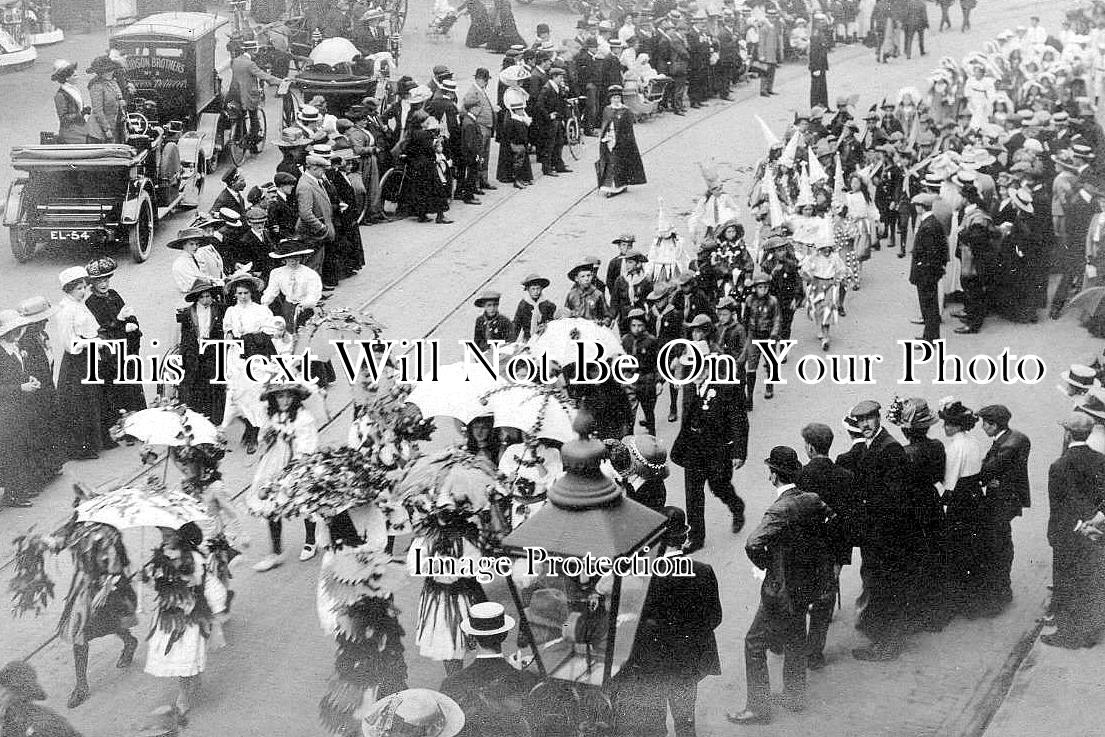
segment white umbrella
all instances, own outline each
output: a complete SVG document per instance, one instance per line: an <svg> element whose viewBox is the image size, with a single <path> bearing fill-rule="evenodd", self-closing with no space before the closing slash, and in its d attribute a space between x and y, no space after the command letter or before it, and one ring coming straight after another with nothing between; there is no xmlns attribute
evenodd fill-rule
<svg viewBox="0 0 1105 737"><path fill-rule="evenodd" d="M494 426L499 427L513 427L535 437L566 442L576 439L577 434L571 429L576 410L554 392L536 385L513 385L494 390L484 397L487 406L494 413Z"/></svg>
<svg viewBox="0 0 1105 737"><path fill-rule="evenodd" d="M352 63L354 57L360 53L356 46L347 39L338 37L323 39L311 52L309 59L312 64L326 64L332 66L343 63Z"/></svg>
<svg viewBox="0 0 1105 737"><path fill-rule="evenodd" d="M538 356L544 355L562 366L576 363L580 344L584 345L584 356L586 360L596 360L600 345L603 351L603 357L617 356L624 352L616 334L611 330L593 321L581 318L562 318L550 321L541 335L531 340L527 345L530 352Z"/></svg>
<svg viewBox="0 0 1105 737"><path fill-rule="evenodd" d="M93 498L77 506L77 521L105 524L120 530L141 527L159 527L177 529L189 522L196 522L207 518L206 510L192 497L178 489L125 487Z"/></svg>
<svg viewBox="0 0 1105 737"><path fill-rule="evenodd" d="M437 381L426 380L412 383L414 387L406 400L416 405L425 417L445 416L452 417L466 424L476 417L491 414L492 410L481 401L481 397L498 386L505 385L505 381L490 377L482 367L474 363L468 366L461 362L440 366Z"/></svg>
<svg viewBox="0 0 1105 737"><path fill-rule="evenodd" d="M205 416L188 409L179 410L162 408L149 408L126 416L122 421L123 432L143 442L154 445L180 446L185 444L218 443L218 429Z"/></svg>

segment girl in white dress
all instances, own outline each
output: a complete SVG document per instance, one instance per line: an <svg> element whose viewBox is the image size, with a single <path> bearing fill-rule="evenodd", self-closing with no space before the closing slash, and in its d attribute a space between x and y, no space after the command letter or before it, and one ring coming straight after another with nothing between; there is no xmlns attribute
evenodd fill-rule
<svg viewBox="0 0 1105 737"><path fill-rule="evenodd" d="M178 678L179 690L174 706L178 715L183 718L193 705L199 689L199 677L206 667L207 641L210 634L212 616L204 594L205 569L204 558L197 550L202 534L196 525L190 523L178 530L163 530L164 541L145 568L144 575L153 578L158 595L158 613L150 634L145 672L156 677Z"/></svg>
<svg viewBox="0 0 1105 737"><path fill-rule="evenodd" d="M275 508L275 502L266 498L265 487L277 478L291 461L314 452L318 449L318 433L315 419L302 403L313 393L313 386L302 382L292 383L270 383L261 391L261 398L267 402L267 416L261 435L263 454L257 466L247 501L250 511L260 516L267 516ZM254 565L254 570L260 572L271 570L282 562L282 519L268 519L272 553ZM311 560L316 552L316 520L304 519L305 543L299 557L301 561Z"/></svg>
<svg viewBox="0 0 1105 737"><path fill-rule="evenodd" d="M265 330L272 325L273 313L258 302L262 281L247 273L238 273L229 278L226 286L227 294L235 301L224 313L224 331L226 339L243 341L244 350L241 355L229 350L227 357L227 390L225 411L220 429L225 431L235 418L241 418L246 425L242 440L248 455L256 452L259 427L266 421L265 407L260 395L262 384L250 379L246 372L246 360L253 355L274 355L275 349Z"/></svg>

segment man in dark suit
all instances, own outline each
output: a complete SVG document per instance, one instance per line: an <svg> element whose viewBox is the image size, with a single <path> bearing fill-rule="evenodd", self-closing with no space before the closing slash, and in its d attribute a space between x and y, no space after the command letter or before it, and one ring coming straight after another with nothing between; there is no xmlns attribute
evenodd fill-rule
<svg viewBox="0 0 1105 737"><path fill-rule="evenodd" d="M916 287L924 328L921 340L932 341L940 339L940 308L938 292L939 282L943 275L948 258L947 235L939 222L933 215L932 208L937 196L930 193L922 193L911 198L917 212L917 224L909 280Z"/></svg>
<svg viewBox="0 0 1105 737"><path fill-rule="evenodd" d="M227 264L232 272L238 271L238 265L252 264L251 271L266 281L273 268L279 265L269 255L276 243L266 226L269 219L269 213L262 208L254 207L247 211L246 219L248 227L238 237L233 263Z"/></svg>
<svg viewBox="0 0 1105 737"><path fill-rule="evenodd" d="M904 475L908 463L904 448L881 426L880 405L869 399L856 405L849 413L862 431L866 447L860 448L855 470L855 487L862 509L859 540L862 555L861 574L866 605L857 617L857 627L871 638L871 646L853 649L854 658L869 661L896 660L902 648L906 613L904 609L911 583L910 536L916 532L911 515Z"/></svg>
<svg viewBox="0 0 1105 737"><path fill-rule="evenodd" d="M712 493L727 506L732 516L732 532L738 533L744 526L744 502L735 492L731 480L733 471L743 466L747 455L748 419L738 392L742 388L736 385L714 384L708 381L705 366L694 381L685 385L683 395L683 418L679 433L672 447L671 461L684 468L686 504L690 530L687 552L693 552L702 548L705 542L705 486L708 481ZM690 355L679 359L683 366L689 365Z"/></svg>
<svg viewBox="0 0 1105 737"><path fill-rule="evenodd" d="M566 93L566 68L558 65L550 68L548 79L541 88L536 99L536 108L538 112L534 122L541 120L542 130L538 159L542 165L543 174L553 176L570 171L564 162L562 153L565 142L565 122L569 115Z"/></svg>
<svg viewBox="0 0 1105 737"><path fill-rule="evenodd" d="M502 645L515 624L514 619L506 614L503 606L495 602L482 602L472 606L466 619L460 625L462 631L470 637L477 650L476 658L470 666L446 677L439 691L455 700L465 713L467 726L460 734L477 737L483 733L478 726L487 718L501 723L503 717L511 717L521 724L521 705L524 698L537 683L537 677L516 669L503 658Z"/></svg>
<svg viewBox="0 0 1105 737"><path fill-rule="evenodd" d="M274 183L276 187L276 195L269 204L268 213L267 227L274 241L294 236L298 218L298 206L296 202L294 193L297 185L298 177L285 172L277 172L274 176Z"/></svg>
<svg viewBox="0 0 1105 737"><path fill-rule="evenodd" d="M745 551L753 565L765 572L758 610L745 638L747 701L742 712L727 712L727 720L737 724L764 724L771 720L770 691L767 650L783 647L783 703L789 710L800 711L805 707L806 675L806 610L832 586L833 562L829 533L832 511L817 495L801 489L794 484L802 468L796 451L789 447L776 446L765 461L777 498L765 512L762 521L746 542Z"/></svg>
<svg viewBox="0 0 1105 737"><path fill-rule="evenodd" d="M716 576L711 566L699 561L690 561L692 576L653 576L650 581L630 656L624 669L626 673L625 684L631 689L630 708L626 726L633 725L632 734L666 734L667 709L671 710L677 737L695 737L695 710L698 684L705 676L722 674L714 630L721 624L723 615ZM675 507L665 507L668 523L662 542L664 548L663 557L682 558L688 530L684 511Z"/></svg>
<svg viewBox="0 0 1105 737"><path fill-rule="evenodd" d="M454 162L456 169L456 189L455 196L467 204L482 204L475 195L481 191L480 184L483 147L483 137L477 115L481 105L481 99L466 97L464 101L465 108L461 123L460 158Z"/></svg>
<svg viewBox="0 0 1105 737"><path fill-rule="evenodd" d="M802 491L817 494L836 514L836 528L838 532L834 539L833 554L833 581L825 596L814 601L811 610L807 642L808 667L812 670L819 670L826 664L823 652L839 586L839 574L842 567L851 563L853 539L852 532L858 505L854 493L854 476L852 472L834 463L828 456L834 437L830 426L812 422L801 431L809 461L799 475L795 483Z"/></svg>
<svg viewBox="0 0 1105 737"><path fill-rule="evenodd" d="M218 217L221 209L228 208L238 214L239 218L243 217L247 209L243 192L246 186L246 181L237 168L233 167L223 175L222 180L224 188L216 197L210 211L213 217Z"/></svg>
<svg viewBox="0 0 1105 737"><path fill-rule="evenodd" d="M1044 644L1071 649L1094 646L1099 636L1105 614L1105 547L1086 538L1076 530L1077 523L1091 520L1105 500L1105 456L1087 447L1086 442L1093 427L1093 420L1084 413L1076 411L1062 423L1070 441L1062 456L1050 466L1048 476L1049 514L1047 537L1053 552L1053 582L1052 609L1057 630L1040 638Z"/></svg>
<svg viewBox="0 0 1105 737"><path fill-rule="evenodd" d="M985 534L983 560L984 578L989 584L987 593L989 601L982 613L991 616L1000 613L1012 599L1010 574L1014 556L1011 521L1031 505L1028 471L1028 459L1032 443L1024 434L1009 427L1011 412L1003 405L989 405L978 410L984 433L994 441L983 460L979 481L984 488L983 510Z"/></svg>

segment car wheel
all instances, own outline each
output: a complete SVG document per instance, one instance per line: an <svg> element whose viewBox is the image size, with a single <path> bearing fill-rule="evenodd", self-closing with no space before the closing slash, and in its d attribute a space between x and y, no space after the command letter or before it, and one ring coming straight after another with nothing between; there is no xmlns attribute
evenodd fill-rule
<svg viewBox="0 0 1105 737"><path fill-rule="evenodd" d="M130 227L128 234L128 245L130 253L135 262L140 263L145 262L149 257L152 247L154 228L154 214L152 204L148 194L143 192L140 200L138 221Z"/></svg>
<svg viewBox="0 0 1105 737"><path fill-rule="evenodd" d="M9 237L11 250L16 260L21 263L25 263L31 259L35 250L35 245L33 241L27 238L21 226L9 227Z"/></svg>

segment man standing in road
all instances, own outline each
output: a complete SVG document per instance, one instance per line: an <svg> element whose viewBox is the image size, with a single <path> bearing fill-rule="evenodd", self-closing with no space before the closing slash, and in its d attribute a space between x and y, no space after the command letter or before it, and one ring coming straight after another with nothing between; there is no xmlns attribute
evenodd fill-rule
<svg viewBox="0 0 1105 737"><path fill-rule="evenodd" d="M809 44L809 59L808 66L811 74L810 103L811 107L819 106L824 108L828 108L827 72L829 67L828 58L829 45L824 24L815 17L812 33Z"/></svg>
<svg viewBox="0 0 1105 737"><path fill-rule="evenodd" d="M1049 468L1048 489L1050 512L1047 531L1048 542L1053 552L1053 583L1052 607L1057 631L1041 636L1041 642L1047 645L1071 649L1094 646L1099 636L1105 615L1105 547L1086 538L1077 530L1079 523L1092 519L1105 500L1105 456L1089 448L1086 442L1093 427L1093 420L1083 412L1073 412L1063 423L1069 442L1067 449Z"/></svg>
<svg viewBox="0 0 1105 737"><path fill-rule="evenodd" d="M765 97L777 94L773 89L774 80L777 66L783 62L784 58L782 33L778 26L778 11L773 8L768 8L766 20L759 26L758 60L764 68L761 72L760 95Z"/></svg>
<svg viewBox="0 0 1105 737"><path fill-rule="evenodd" d="M260 126L258 112L261 95L258 81L262 80L274 84L280 84L282 80L260 68L245 51L240 41L233 40L228 43L227 49L231 56L231 69L230 100L237 100L248 115L249 127L249 142L254 153L258 153L258 133Z"/></svg>
<svg viewBox="0 0 1105 737"><path fill-rule="evenodd" d="M708 481L712 493L727 506L732 516L731 530L737 534L744 526L744 502L735 492L731 479L733 471L743 466L747 455L748 419L738 392L740 385L711 383L708 379L708 369L704 366L692 383L685 385L683 391L683 418L679 433L672 447L671 461L684 468L687 515L690 527L689 541L686 549L688 553L701 549L705 542L705 486ZM685 366L689 364L691 356L685 356L679 361Z"/></svg>
<svg viewBox="0 0 1105 737"><path fill-rule="evenodd" d="M903 644L906 603L909 599L914 550L908 544L915 527L907 497L904 475L908 463L904 448L881 426L880 405L869 399L856 404L849 413L862 431L866 447L859 449L860 456L856 466L856 489L863 512L859 539L862 556L861 575L866 605L858 615L856 627L867 634L871 641L869 646L852 650L854 658L867 661L887 661L897 659Z"/></svg>
<svg viewBox="0 0 1105 737"><path fill-rule="evenodd" d="M490 79L490 73L488 69L482 67L475 70L474 84L466 93L464 99L464 106L473 117L478 125L481 138L480 166L479 171L479 189L491 191L498 188L490 183L488 177L488 163L490 159L490 146L494 133L496 114L495 104L490 98L486 90ZM470 106L470 102L476 102L475 108Z"/></svg>
<svg viewBox="0 0 1105 737"><path fill-rule="evenodd" d="M796 484L803 491L817 494L833 511L837 518L836 525L838 532L832 551L834 567L832 584L812 603L810 616L807 653L809 670L818 670L824 667L825 660L823 652L839 588L839 575L841 567L851 563L852 547L852 531L858 507L854 494L854 476L852 472L834 463L828 456L834 437L831 427L818 423L811 423L802 429L801 433L809 461L797 477Z"/></svg>
<svg viewBox="0 0 1105 737"><path fill-rule="evenodd" d="M1014 557L1011 523L1012 519L1022 515L1022 509L1031 505L1028 471L1028 459L1031 449L1030 440L1022 433L1009 427L1011 413L1005 406L995 404L981 408L978 412L984 433L994 441L983 460L979 480L984 489L983 510L984 515L983 562L983 577L988 584L983 614L990 616L1000 613L1012 600L1010 573Z"/></svg>
<svg viewBox="0 0 1105 737"><path fill-rule="evenodd" d="M550 67L548 79L538 93L536 107L545 127L539 152L539 158L543 175L556 175L571 171L564 163L562 154L565 141L565 121L569 114L565 91L566 68L558 64Z"/></svg>
<svg viewBox="0 0 1105 737"><path fill-rule="evenodd" d="M794 484L802 469L796 450L785 446L775 446L765 461L777 498L765 512L762 521L746 542L746 554L756 568L765 571L758 610L745 638L747 701L743 711L726 713L728 721L737 724L765 724L771 720L770 691L767 650L780 644L783 648L783 704L788 710L801 711L805 706L806 684L806 613L811 604L823 596L833 579L833 560L829 532L833 512L817 495L804 490Z"/></svg>
<svg viewBox="0 0 1105 737"><path fill-rule="evenodd" d="M327 246L332 244L335 234L332 203L323 184L323 180L330 163L327 159L315 154L309 154L306 159L306 170L297 182L295 196L299 218L296 229L296 236L314 250L305 265L321 273ZM326 282L326 286L336 286L336 275L326 275L331 277L332 281Z"/></svg>
<svg viewBox="0 0 1105 737"><path fill-rule="evenodd" d="M933 215L932 209L937 197L930 193L922 193L911 198L918 214L909 280L916 288L924 329L921 340L934 341L940 339L940 307L938 293L940 280L943 276L948 258L947 235L939 222Z"/></svg>

